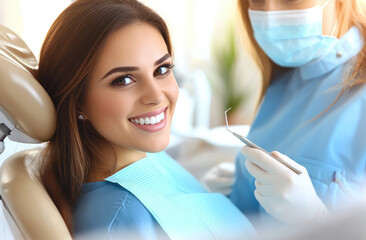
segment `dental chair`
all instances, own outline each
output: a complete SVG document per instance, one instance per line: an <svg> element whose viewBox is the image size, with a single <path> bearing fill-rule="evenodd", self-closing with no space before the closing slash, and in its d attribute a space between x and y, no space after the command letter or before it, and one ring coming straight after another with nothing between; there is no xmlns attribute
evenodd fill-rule
<svg viewBox="0 0 366 240"><path fill-rule="evenodd" d="M38 62L30 50L20 37L6 27L0 25L0 155L5 148L3 140L7 137L14 142L29 143L40 143L48 141L54 133L56 121L56 115L53 103L46 92L33 76L38 67ZM6 159L0 167L0 197L4 214L15 239L71 239L71 236L61 215L45 189L39 177L40 165L40 149L30 149L12 155Z"/></svg>

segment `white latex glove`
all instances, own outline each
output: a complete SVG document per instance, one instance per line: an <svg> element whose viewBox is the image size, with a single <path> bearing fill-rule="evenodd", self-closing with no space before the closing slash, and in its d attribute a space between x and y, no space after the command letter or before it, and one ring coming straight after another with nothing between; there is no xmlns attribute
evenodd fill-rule
<svg viewBox="0 0 366 240"><path fill-rule="evenodd" d="M256 198L263 208L271 215L283 222L288 224L315 223L323 219L329 214L326 207L317 195L311 181L306 168L298 164L288 157L278 152L272 152L275 156L282 159L302 172L298 175L288 168L271 157L267 154L257 149L245 146L241 150L242 154L246 156L247 160L245 164L247 169L252 176L256 178L255 183L256 189L254 193Z"/></svg>
<svg viewBox="0 0 366 240"><path fill-rule="evenodd" d="M227 195L231 192L235 179L235 164L230 162L222 162L208 170L210 171L205 173L201 180L203 184L209 191L214 192L218 192Z"/></svg>

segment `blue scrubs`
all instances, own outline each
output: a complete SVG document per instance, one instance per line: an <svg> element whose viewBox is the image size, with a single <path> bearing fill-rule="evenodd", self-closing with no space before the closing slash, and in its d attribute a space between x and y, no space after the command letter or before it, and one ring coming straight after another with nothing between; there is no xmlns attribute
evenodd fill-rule
<svg viewBox="0 0 366 240"><path fill-rule="evenodd" d="M73 210L74 236L75 239L114 239L123 236L127 239L169 239L154 218L141 202L129 191L117 184L105 181L106 182L94 182L83 184L81 194L77 200Z"/></svg>
<svg viewBox="0 0 366 240"><path fill-rule="evenodd" d="M131 164L105 179L107 182L96 182L84 184L80 195L73 210L74 232L77 239L87 239L91 237L97 239L118 239L122 237L130 239L229 239L254 233L254 229L248 220L224 195L216 193L210 193L187 171L164 152L158 153L147 153L146 157Z"/></svg>
<svg viewBox="0 0 366 240"><path fill-rule="evenodd" d="M287 155L300 164L306 167L318 195L331 211L348 198L357 194L360 184L364 183L366 170L366 85L359 86L343 94L341 98L325 113L317 119L310 121L324 111L336 98L341 89L340 85L346 73L352 66L363 46L363 39L357 27L352 27L338 42L334 48L324 57L319 60L297 68L278 70L267 91L259 112L247 137L255 143L268 151L276 150ZM268 217L264 210L260 207L254 196L254 179L245 168L245 158L240 152L236 159L236 180L230 198L242 212L248 215L257 214L261 217Z"/></svg>

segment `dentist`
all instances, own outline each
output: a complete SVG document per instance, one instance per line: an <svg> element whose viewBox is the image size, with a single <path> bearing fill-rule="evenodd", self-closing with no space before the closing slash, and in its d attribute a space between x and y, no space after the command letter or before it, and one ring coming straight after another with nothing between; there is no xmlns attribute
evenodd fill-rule
<svg viewBox="0 0 366 240"><path fill-rule="evenodd" d="M274 154L301 171L299 176L261 151L245 146L236 157L235 180L230 196L235 205L248 216L263 218L273 217L281 222L289 224L299 224L316 223L355 197L366 175L366 87L366 49L364 42L366 35L366 2L362 0L299 0L295 1L263 0L238 0L246 33L246 44L262 72L263 80L263 99L258 113L251 127L248 138L268 151L280 151ZM224 177L216 173L221 182Z"/></svg>

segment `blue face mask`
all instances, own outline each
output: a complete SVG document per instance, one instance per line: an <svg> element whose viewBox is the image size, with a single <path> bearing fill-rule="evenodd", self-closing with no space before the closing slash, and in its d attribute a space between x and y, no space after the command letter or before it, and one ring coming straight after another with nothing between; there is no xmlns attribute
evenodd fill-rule
<svg viewBox="0 0 366 240"><path fill-rule="evenodd" d="M269 11L265 11L249 10L249 16L254 33L254 37L259 45L268 56L277 64L284 67L298 67L318 59L325 55L331 50L338 40L336 37L322 35L322 16L323 8L327 3L323 7L319 6L307 9L293 10Z"/></svg>

